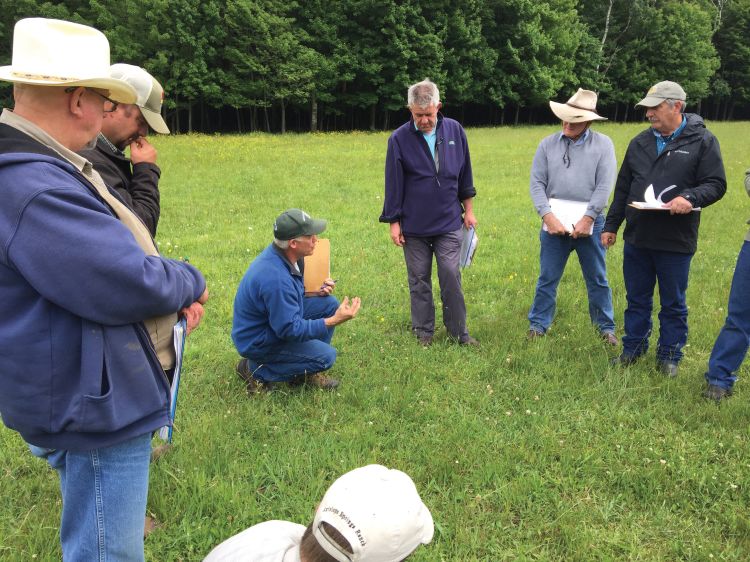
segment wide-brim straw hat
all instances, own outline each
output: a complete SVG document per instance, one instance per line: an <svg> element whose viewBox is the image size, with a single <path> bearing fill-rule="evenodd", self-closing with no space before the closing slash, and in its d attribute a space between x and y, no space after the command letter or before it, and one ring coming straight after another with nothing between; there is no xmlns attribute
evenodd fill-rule
<svg viewBox="0 0 750 562"><path fill-rule="evenodd" d="M44 86L80 86L108 90L112 100L124 103L135 103L136 93L131 85L110 76L110 52L108 40L101 32L91 27L67 21L41 18L27 18L18 21L14 29L12 59L11 65L0 67L0 80L16 83Z"/></svg>
<svg viewBox="0 0 750 562"><path fill-rule="evenodd" d="M607 118L601 116L596 113L597 95L594 91L579 89L565 104L552 101L549 102L550 107L554 114L562 121L570 123L577 123L598 120L607 120Z"/></svg>

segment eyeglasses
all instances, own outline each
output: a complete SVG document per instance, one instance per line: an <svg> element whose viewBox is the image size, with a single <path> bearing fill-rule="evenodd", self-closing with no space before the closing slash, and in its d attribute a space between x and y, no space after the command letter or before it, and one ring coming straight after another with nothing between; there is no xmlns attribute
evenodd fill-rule
<svg viewBox="0 0 750 562"><path fill-rule="evenodd" d="M85 90L93 93L102 98L111 105L108 107L105 105L103 109L103 113L111 113L115 111L118 107L119 103L91 88L84 87ZM69 87L64 90L67 93L71 93L79 87L73 86L74 87Z"/></svg>

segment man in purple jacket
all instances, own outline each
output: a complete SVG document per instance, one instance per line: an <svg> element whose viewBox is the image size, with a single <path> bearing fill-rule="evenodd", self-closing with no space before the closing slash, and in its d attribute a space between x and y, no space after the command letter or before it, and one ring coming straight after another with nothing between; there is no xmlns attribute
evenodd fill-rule
<svg viewBox="0 0 750 562"><path fill-rule="evenodd" d="M459 258L463 227L474 227L477 223L473 210L474 186L468 144L464 130L459 123L438 113L441 105L437 86L428 79L410 86L408 90L408 106L413 118L393 132L389 140L386 159L384 208L379 220L390 224L390 235L393 243L404 249L410 291L412 330L422 346L432 345L435 324L435 315L431 276L433 254L437 263L443 310L443 321L450 337L461 345L477 346L479 342L469 335L466 325L466 308L462 291Z"/></svg>

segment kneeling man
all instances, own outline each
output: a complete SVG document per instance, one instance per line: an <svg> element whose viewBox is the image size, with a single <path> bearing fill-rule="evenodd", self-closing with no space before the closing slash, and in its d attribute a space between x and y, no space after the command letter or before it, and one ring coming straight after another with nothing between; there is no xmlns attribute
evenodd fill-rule
<svg viewBox="0 0 750 562"><path fill-rule="evenodd" d="M312 218L302 210L290 209L279 215L274 224L274 241L251 263L240 284L235 298L232 337L235 345L242 358L237 367L238 374L247 384L248 393L271 390L274 384L284 382L295 384L307 383L321 388L332 389L338 387L338 381L322 374L331 368L336 358L336 351L330 344L336 326L356 316L361 304L357 296L350 301L346 296L341 304L331 295L335 282L329 278L316 296L305 296L303 283L304 257L312 254L317 242L317 235L325 231L326 221Z"/></svg>

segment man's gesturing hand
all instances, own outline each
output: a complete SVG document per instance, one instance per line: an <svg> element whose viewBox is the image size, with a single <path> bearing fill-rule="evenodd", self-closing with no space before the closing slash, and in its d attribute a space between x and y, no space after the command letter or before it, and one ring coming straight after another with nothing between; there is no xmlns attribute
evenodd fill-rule
<svg viewBox="0 0 750 562"><path fill-rule="evenodd" d="M357 315L361 305L361 299L358 297L354 297L350 304L348 297L344 297L343 300L334 314L334 315L324 320L327 327L336 326L353 318Z"/></svg>

